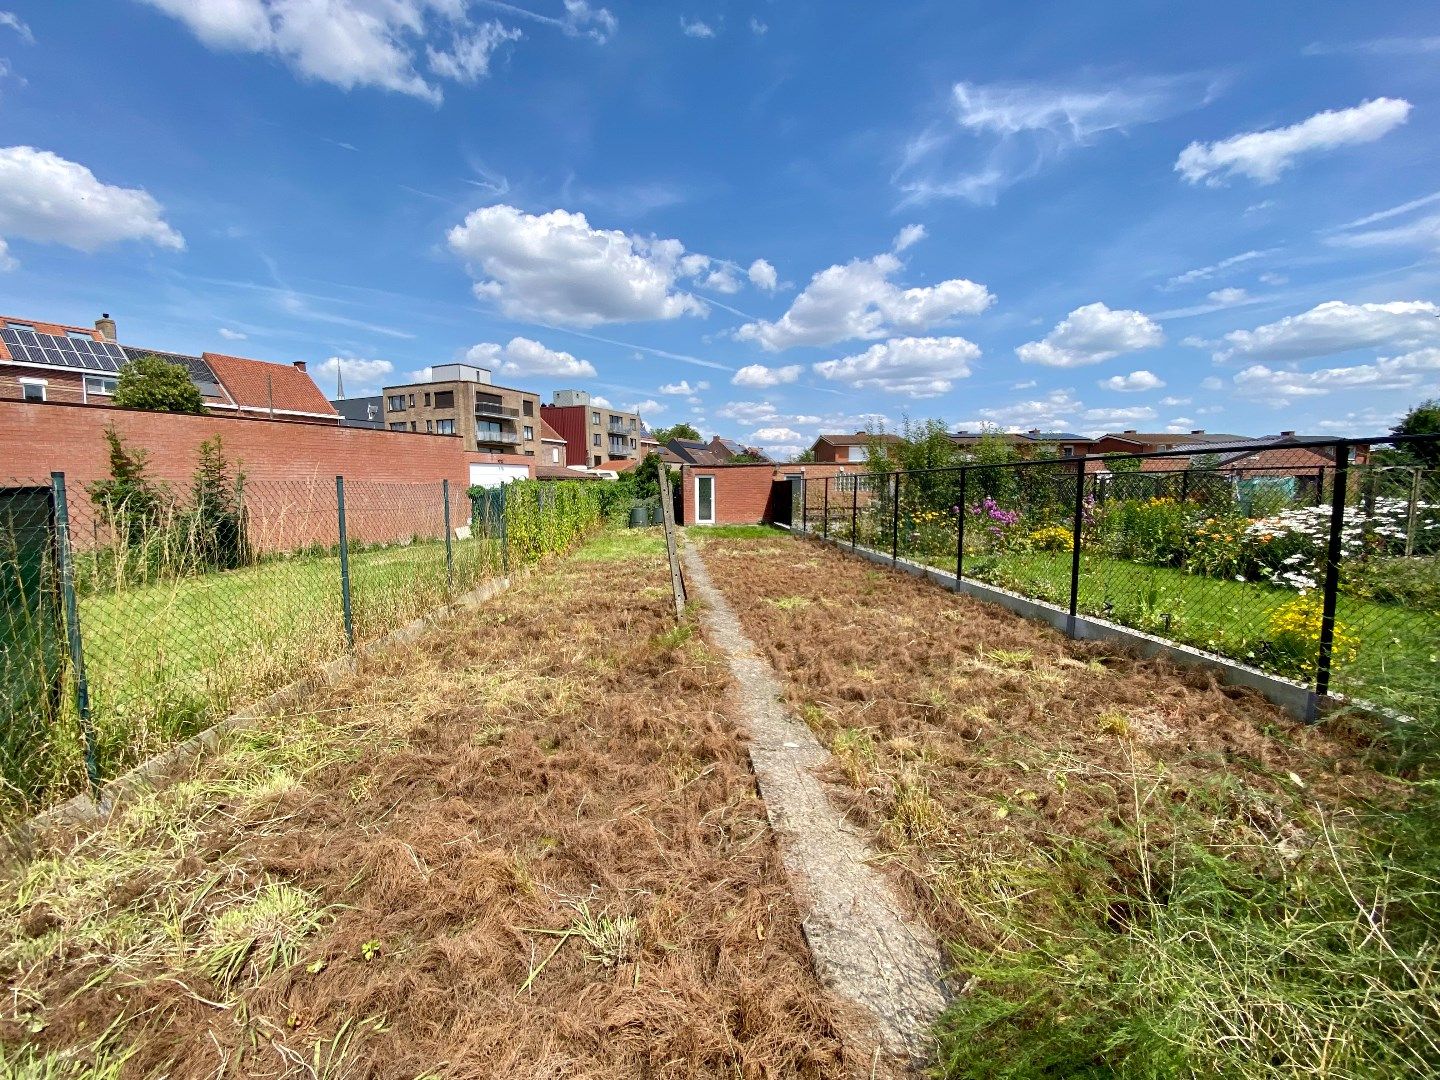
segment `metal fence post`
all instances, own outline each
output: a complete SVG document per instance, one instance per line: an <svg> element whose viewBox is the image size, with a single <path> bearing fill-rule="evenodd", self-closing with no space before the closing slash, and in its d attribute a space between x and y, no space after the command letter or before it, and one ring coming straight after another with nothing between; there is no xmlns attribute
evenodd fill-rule
<svg viewBox="0 0 1440 1080"><path fill-rule="evenodd" d="M345 499L343 475L336 475L336 483L342 607L344 628L348 647L353 650L355 643L352 603Z"/></svg>
<svg viewBox="0 0 1440 1080"><path fill-rule="evenodd" d="M894 475L894 481L892 495L891 550L893 566L898 563L899 513L901 486L901 473L897 471Z"/></svg>
<svg viewBox="0 0 1440 1080"><path fill-rule="evenodd" d="M830 479L828 476L823 479L823 511L822 536L828 540L829 508L829 491Z"/></svg>
<svg viewBox="0 0 1440 1080"><path fill-rule="evenodd" d="M800 498L802 505L802 532L808 533L808 496L807 479L802 475L799 485L800 494Z"/></svg>
<svg viewBox="0 0 1440 1080"><path fill-rule="evenodd" d="M507 484L500 485L499 512L500 540L501 544L502 574L508 577L509 571L508 544L508 531L506 519L506 512L508 501Z"/></svg>
<svg viewBox="0 0 1440 1080"><path fill-rule="evenodd" d="M1314 690L1317 698L1328 696L1330 683L1338 584L1343 548L1344 517L1346 502L1351 444L1343 440L1335 443L1334 452L1336 458L1332 483L1331 516L1328 540L1322 602L1322 613Z"/></svg>
<svg viewBox="0 0 1440 1080"><path fill-rule="evenodd" d="M967 511L966 504L966 494L968 475L968 468L962 466L960 470L960 486L957 508L957 530L956 563L955 575L957 591L963 575L963 568L965 521Z"/></svg>
<svg viewBox="0 0 1440 1080"><path fill-rule="evenodd" d="M91 722L91 711L77 599L75 589L68 506L64 473L58 471L51 474L57 536L57 553L60 571L68 650L74 674L76 705L84 746L84 762L88 781L92 791L98 790L98 766L93 728Z"/></svg>
<svg viewBox="0 0 1440 1080"><path fill-rule="evenodd" d="M452 534L451 511L448 478L442 478L442 496L444 508L443 515L445 534L445 547L447 578L447 594L454 596L454 566L452 540Z"/></svg>
<svg viewBox="0 0 1440 1080"><path fill-rule="evenodd" d="M851 475L852 497L852 517L851 540L852 551L857 545L858 537L858 495L860 474Z"/></svg>
<svg viewBox="0 0 1440 1080"><path fill-rule="evenodd" d="M1075 632L1074 623L1078 610L1079 585L1081 561L1081 543L1083 523L1085 484L1085 461L1082 457L1076 461L1077 476L1075 488L1074 514L1072 528L1072 557L1069 608L1070 621L1069 632L1073 638Z"/></svg>

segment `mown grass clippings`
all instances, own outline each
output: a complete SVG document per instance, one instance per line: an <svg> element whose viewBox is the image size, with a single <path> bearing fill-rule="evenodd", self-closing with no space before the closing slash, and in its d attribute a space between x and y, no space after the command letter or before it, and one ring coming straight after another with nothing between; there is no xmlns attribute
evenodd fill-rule
<svg viewBox="0 0 1440 1080"><path fill-rule="evenodd" d="M775 556L762 543L734 540L709 545L706 562L752 638L787 681L787 698L835 754L836 794L854 822L872 832L913 905L949 944L963 988L938 1030L936 1076L1029 1078L1059 1076L1419 1077L1440 1074L1440 904L1440 819L1433 744L1427 758L1350 715L1307 728L1250 692L1222 685L1208 673L1075 641L1006 611L802 542ZM809 597L811 604L780 610L776 599Z"/></svg>
<svg viewBox="0 0 1440 1080"><path fill-rule="evenodd" d="M483 608L429 631L416 645L370 658L354 676L315 693L297 713L231 736L183 782L136 798L96 833L60 833L0 887L0 1041L12 1061L106 1061L123 1054L125 1075L392 1077L852 1076L869 1068L868 1048L841 1037L849 1018L817 983L746 755L723 711L729 676L698 637L658 649L654 640L673 624L667 598L637 599L643 586L667 583L666 568L634 538L635 558L562 561Z"/></svg>

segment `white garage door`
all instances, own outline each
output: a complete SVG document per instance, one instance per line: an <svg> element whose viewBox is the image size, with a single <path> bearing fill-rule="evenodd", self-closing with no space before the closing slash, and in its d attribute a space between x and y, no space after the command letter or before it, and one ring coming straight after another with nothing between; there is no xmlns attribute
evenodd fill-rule
<svg viewBox="0 0 1440 1080"><path fill-rule="evenodd" d="M469 481L471 486L496 487L517 479L528 479L530 470L524 465L506 464L470 463L469 468Z"/></svg>

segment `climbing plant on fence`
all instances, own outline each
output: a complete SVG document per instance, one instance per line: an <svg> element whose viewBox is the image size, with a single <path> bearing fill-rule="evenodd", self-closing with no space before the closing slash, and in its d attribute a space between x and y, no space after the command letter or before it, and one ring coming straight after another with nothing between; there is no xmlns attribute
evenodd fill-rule
<svg viewBox="0 0 1440 1080"><path fill-rule="evenodd" d="M561 481L555 482L518 480L505 485L501 493L505 545L511 560L527 561L564 550L604 523L605 515L604 500L600 489L603 485L594 481ZM490 489L471 488L470 493L477 506L494 497Z"/></svg>

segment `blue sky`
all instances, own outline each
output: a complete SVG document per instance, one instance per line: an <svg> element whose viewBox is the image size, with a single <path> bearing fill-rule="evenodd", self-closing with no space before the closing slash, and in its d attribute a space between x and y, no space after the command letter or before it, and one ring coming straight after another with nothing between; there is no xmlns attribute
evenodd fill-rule
<svg viewBox="0 0 1440 1080"><path fill-rule="evenodd" d="M0 10L0 304L8 314L78 323L112 312L127 343L308 362L328 393L339 363L351 394L466 355L495 367L497 380L538 390L583 387L662 426L680 420L786 454L825 430L856 430L870 415L1022 429L1376 432L1440 384L1440 11L1431 3L1269 5L700 2L408 0L12 0Z"/></svg>

